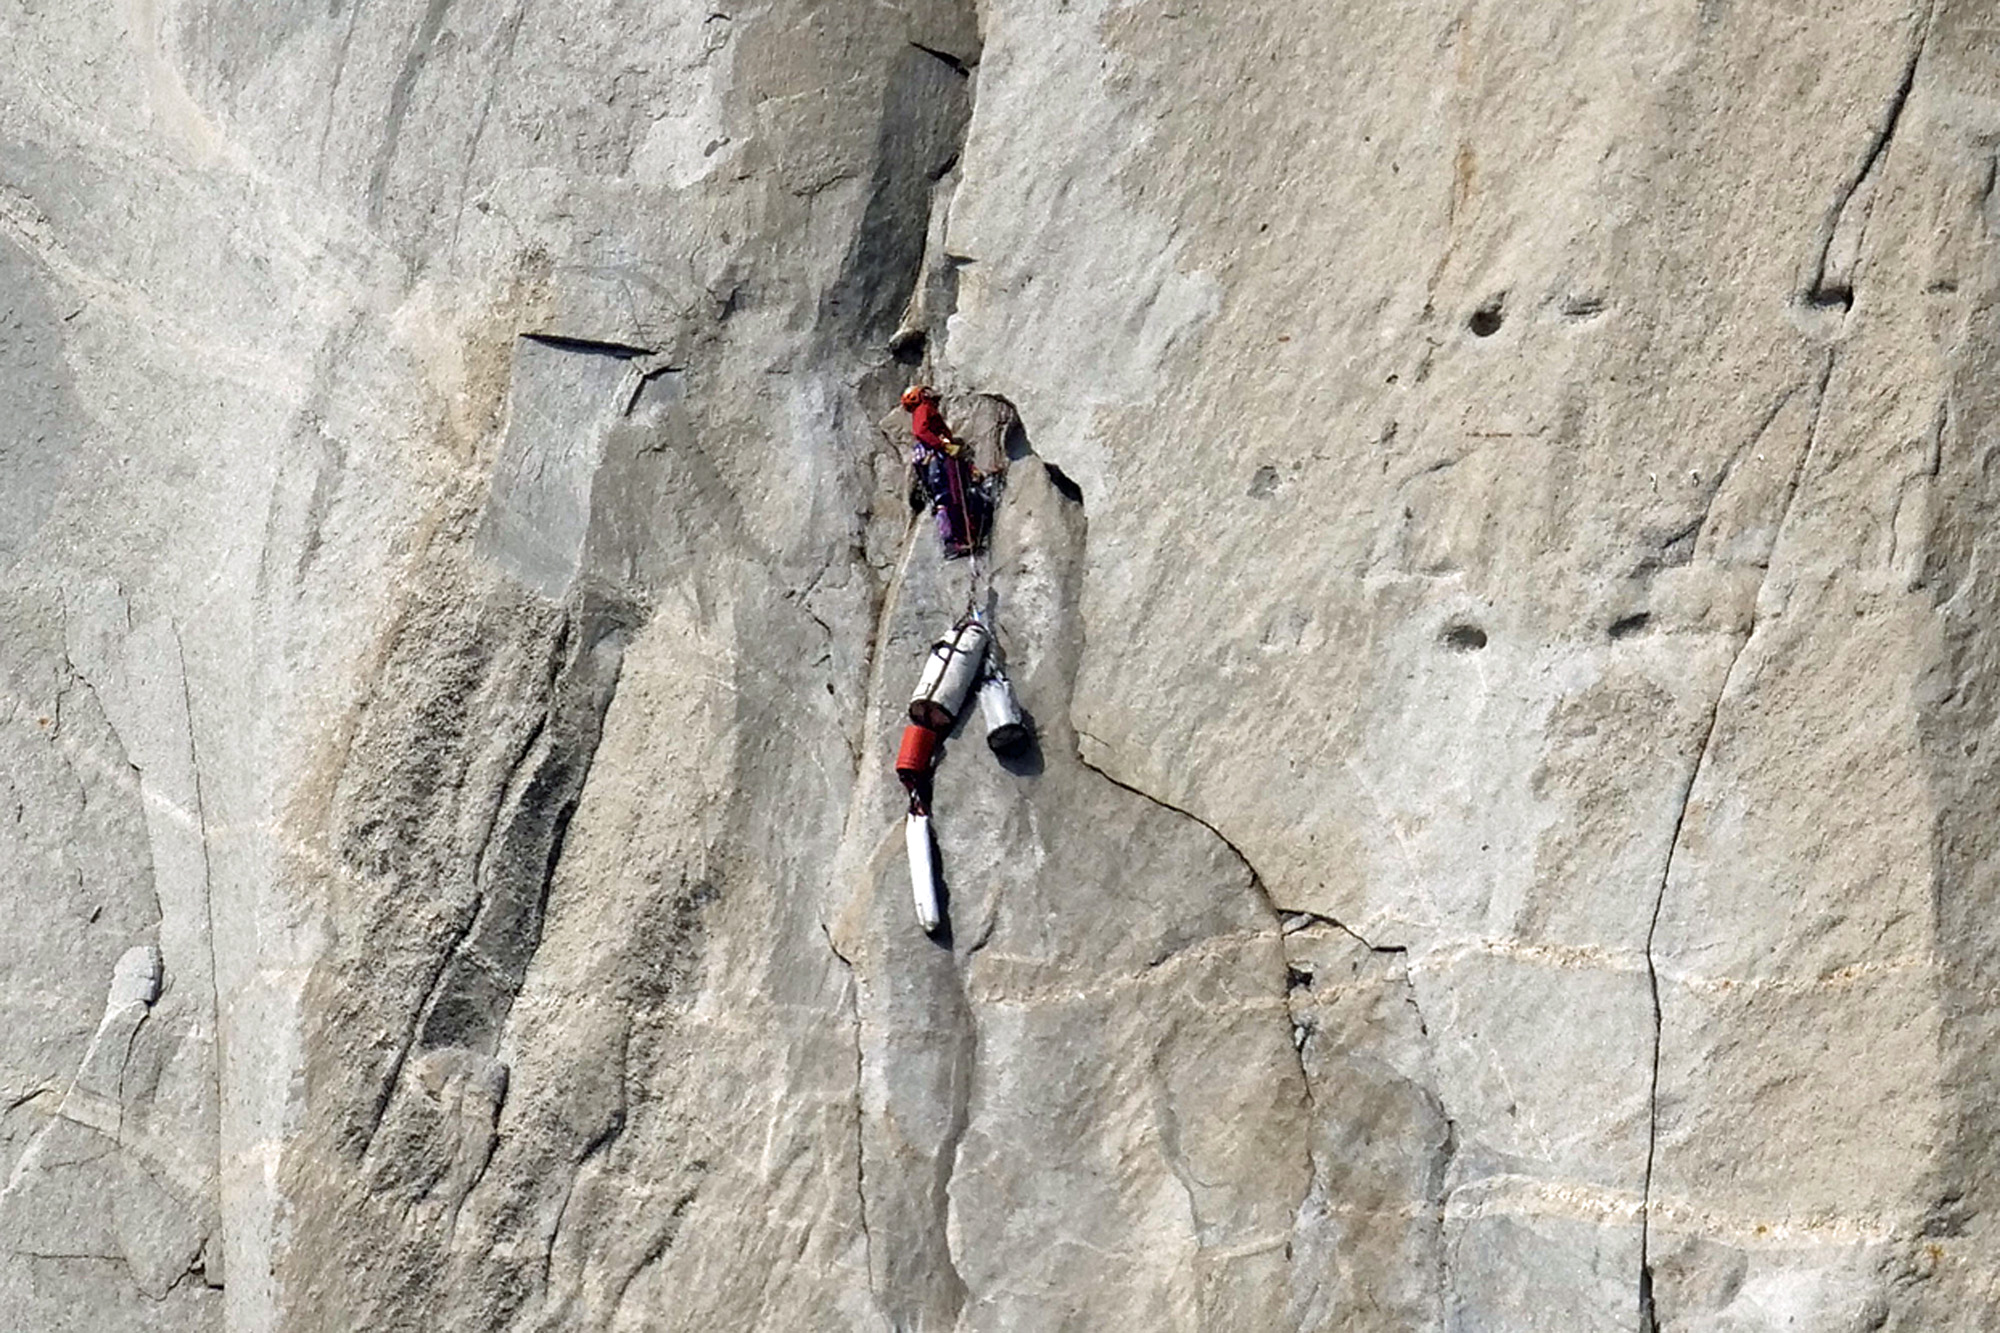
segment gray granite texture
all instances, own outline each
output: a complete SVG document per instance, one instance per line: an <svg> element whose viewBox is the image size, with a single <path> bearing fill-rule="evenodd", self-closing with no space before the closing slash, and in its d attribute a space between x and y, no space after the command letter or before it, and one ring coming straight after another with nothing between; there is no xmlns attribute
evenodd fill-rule
<svg viewBox="0 0 2000 1333"><path fill-rule="evenodd" d="M40 1333L1213 1330L1217 1333L1977 1333L2000 1305L2000 321L2000 20L1975 1L1223 4L1223 0L575 0L125 0L99 7L0 3L0 665L0 1330ZM947 928L917 930L892 760L923 651L968 608L985 609L1037 739L1002 761L970 718L946 742L934 799ZM989 559L947 563L909 500L899 391L923 377L1003 490Z"/></svg>

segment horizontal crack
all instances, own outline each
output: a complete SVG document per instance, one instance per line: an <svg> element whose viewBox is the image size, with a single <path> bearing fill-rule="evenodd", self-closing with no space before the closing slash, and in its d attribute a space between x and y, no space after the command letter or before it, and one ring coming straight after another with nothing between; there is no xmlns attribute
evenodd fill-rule
<svg viewBox="0 0 2000 1333"><path fill-rule="evenodd" d="M1409 948L1404 945L1376 945L1343 922L1322 913L1300 910L1287 910L1281 914L1281 930L1284 935L1289 936L1314 927L1330 927L1346 935L1372 952L1388 954L1407 954Z"/></svg>
<svg viewBox="0 0 2000 1333"><path fill-rule="evenodd" d="M521 339L557 350L587 355L600 355L622 360L654 355L654 350L621 343L546 333L523 333Z"/></svg>

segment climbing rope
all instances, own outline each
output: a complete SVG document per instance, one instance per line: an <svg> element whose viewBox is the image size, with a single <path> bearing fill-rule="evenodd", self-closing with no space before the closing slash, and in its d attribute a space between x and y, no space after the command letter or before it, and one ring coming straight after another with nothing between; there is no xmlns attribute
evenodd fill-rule
<svg viewBox="0 0 2000 1333"><path fill-rule="evenodd" d="M956 508L960 525L959 533L970 554L976 559L979 552L966 493L964 474L972 467L969 456L962 461L956 456L947 454L947 471L952 499Z"/></svg>
<svg viewBox="0 0 2000 1333"><path fill-rule="evenodd" d="M985 578L985 559L980 538L984 535L974 525L968 497L965 475L971 466L969 452L965 458L947 455L947 473L949 481L949 498L956 512L959 537L967 549L971 575L968 585L966 608L963 618L980 618L979 604L980 590Z"/></svg>

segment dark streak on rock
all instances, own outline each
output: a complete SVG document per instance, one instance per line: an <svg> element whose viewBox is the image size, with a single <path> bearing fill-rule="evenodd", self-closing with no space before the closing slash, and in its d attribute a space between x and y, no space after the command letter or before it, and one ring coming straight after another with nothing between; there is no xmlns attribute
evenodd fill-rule
<svg viewBox="0 0 2000 1333"><path fill-rule="evenodd" d="M587 355L599 355L625 360L654 354L653 350L620 343L563 335L533 332L520 334L524 340L534 342L556 350Z"/></svg>
<svg viewBox="0 0 2000 1333"><path fill-rule="evenodd" d="M381 144L378 149L367 189L368 215L371 222L380 223L383 214L388 177L396 155L415 84L435 44L453 0L429 0L415 36L392 87Z"/></svg>
<svg viewBox="0 0 2000 1333"><path fill-rule="evenodd" d="M919 42L912 41L911 46L945 64L961 77L968 77L972 69L967 62L950 53Z"/></svg>
<svg viewBox="0 0 2000 1333"><path fill-rule="evenodd" d="M1641 633L1649 626L1651 618L1650 613L1641 611L1620 617L1610 625L1607 632L1609 637L1615 641L1635 636Z"/></svg>

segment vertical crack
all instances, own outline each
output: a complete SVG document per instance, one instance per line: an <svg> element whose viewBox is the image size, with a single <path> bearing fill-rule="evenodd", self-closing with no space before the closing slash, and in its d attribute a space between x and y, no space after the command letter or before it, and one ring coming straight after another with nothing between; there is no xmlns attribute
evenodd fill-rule
<svg viewBox="0 0 2000 1333"><path fill-rule="evenodd" d="M958 989L965 1030L965 1045L954 1047L951 1080L951 1116L940 1144L936 1168L937 1174L938 1223L941 1231L942 1251L954 1288L954 1316L963 1311L970 1290L963 1278L951 1243L950 1222L950 1189L957 1167L959 1149L969 1124L973 1074L978 1068L979 1044L978 1020L966 990L962 968L954 967L953 973Z"/></svg>
<svg viewBox="0 0 2000 1333"><path fill-rule="evenodd" d="M881 650L915 548L913 523L905 536L901 557L886 581L876 581L872 609L873 623L861 669L866 681L863 694L865 702L849 732L842 737L855 768L848 809L841 837L843 848L857 838L867 822L867 793L861 777L866 741L871 724L870 711L886 687L886 667ZM864 1104L865 1054L858 972L853 958L842 951L825 919L817 922L829 950L847 974L846 1018L853 1045L852 1149L854 1160L853 1185L871 1308L886 1328L891 1324L875 1285L875 1241L870 1225L867 1168L867 1124Z"/></svg>
<svg viewBox="0 0 2000 1333"><path fill-rule="evenodd" d="M1654 1299L1650 1244L1652 1193L1659 1134L1659 1095L1663 1026L1663 1010L1655 945L1667 893L1693 793L1707 769L1723 703L1728 696L1744 654L1759 628L1758 606L1811 463L1817 451L1820 426L1837 355L1831 347L1823 353L1813 410L1807 429L1806 442L1790 475L1762 574L1753 598L1750 624L1735 645L1700 732L1694 760L1681 791L1646 932L1644 952L1652 1019L1652 1036L1648 1096L1648 1126L1640 1211L1638 1303L1641 1333L1656 1333L1658 1326Z"/></svg>
<svg viewBox="0 0 2000 1333"><path fill-rule="evenodd" d="M217 972L213 899L213 870L208 837L202 776L199 762L194 713L184 647L178 624L169 621L182 691L182 703L187 726L188 757L194 803L195 835L201 853L203 922L208 968L208 989L210 1037L213 1052L211 1066L218 1119L222 1100L222 1035L220 1031L220 980Z"/></svg>
<svg viewBox="0 0 2000 1333"><path fill-rule="evenodd" d="M869 1284L870 1300L878 1317L887 1325L887 1318L880 1308L872 1280L874 1269L874 1240L869 1224L865 1133L866 1129L863 1102L864 1055L858 985L853 960L841 951L826 924L821 921L820 928L828 948L848 975L848 1017L853 1038L854 1064L854 1091L852 1107L852 1140L854 1159L854 1185L858 1223L862 1234L864 1267L871 1276Z"/></svg>
<svg viewBox="0 0 2000 1333"><path fill-rule="evenodd" d="M626 1108L621 1105L607 1125L585 1145L571 1173L546 1240L541 1261L541 1286L545 1294L551 1284L554 1258L565 1218L581 1175L594 1159L609 1152L624 1130L626 1123Z"/></svg>
<svg viewBox="0 0 2000 1333"><path fill-rule="evenodd" d="M391 89L381 143L377 149L366 192L369 221L379 223L383 217L388 179L397 155L400 139L408 114L415 85L439 37L453 0L429 0Z"/></svg>
<svg viewBox="0 0 2000 1333"><path fill-rule="evenodd" d="M1645 960L1651 1009L1652 1035L1648 1097L1648 1132L1642 1179L1639 1244L1639 1319L1641 1333L1655 1333L1657 1326L1652 1285L1650 1226L1653 1181L1659 1132L1659 1094L1663 1017L1655 941L1673 868L1692 794L1705 768L1723 700L1742 655L1755 631L1754 620L1750 632L1737 644L1724 675L1722 685L1708 711L1693 765L1681 790L1664 866L1652 908L1645 941Z"/></svg>
<svg viewBox="0 0 2000 1333"><path fill-rule="evenodd" d="M1854 172L1840 186L1821 226L1816 264L1803 292L1803 300L1808 306L1847 312L1853 304L1854 274L1872 207L1876 174L1896 133L1915 83L1918 67L1929 40L1937 0L1929 0L1916 24L1916 31L1896 86Z"/></svg>

